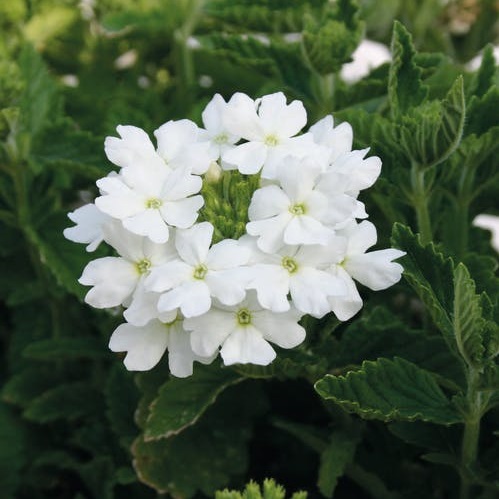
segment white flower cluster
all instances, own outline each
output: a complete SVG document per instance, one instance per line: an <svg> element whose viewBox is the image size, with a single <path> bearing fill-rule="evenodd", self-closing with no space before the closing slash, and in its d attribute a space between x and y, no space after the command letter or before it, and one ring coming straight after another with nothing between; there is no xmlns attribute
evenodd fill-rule
<svg viewBox="0 0 499 499"><path fill-rule="evenodd" d="M193 362L211 363L219 352L226 365L237 363L269 364L277 356L270 343L290 349L304 341L306 331L298 322L305 313L318 318L332 311L341 320L348 320L363 306L354 280L374 290L384 289L399 281L403 267L393 261L404 253L392 248L365 253L377 240L376 228L366 219L365 207L357 198L360 191L371 186L380 174L381 162L378 157L365 158L368 150L352 150L352 128L345 122L336 127L330 115L300 134L308 118L300 100L289 103L281 92L255 100L239 92L226 102L217 94L202 112L204 129L189 120L169 121L155 131L157 148L143 130L132 126L117 126L120 138L108 137L105 142L106 155L120 169L97 181L100 197L68 215L76 225L64 231L67 239L88 245L87 250L94 251L102 240L114 248L118 255L90 261L78 282L91 287L84 300L96 308L123 306L125 322L112 333L109 346L112 351L127 352L124 362L129 370L149 370L157 364L167 349L171 374L181 377L192 375ZM213 243L214 226L208 221L196 222L205 200L200 193L203 184L217 169L222 176L236 170L245 175L260 175L259 188L254 191L247 212L246 234L237 239L226 239Z"/></svg>

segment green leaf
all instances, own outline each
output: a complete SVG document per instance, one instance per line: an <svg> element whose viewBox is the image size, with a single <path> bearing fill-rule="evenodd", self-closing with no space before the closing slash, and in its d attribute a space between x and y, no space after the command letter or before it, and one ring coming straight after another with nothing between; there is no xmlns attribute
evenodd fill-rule
<svg viewBox="0 0 499 499"><path fill-rule="evenodd" d="M444 377L449 384L459 380L459 386L464 382L461 365L455 356L451 354L444 340L441 335L418 329L412 329L404 322L383 308L376 307L348 325L341 337L334 360L334 366L360 365L364 360L375 360L380 357L401 357L421 367Z"/></svg>
<svg viewBox="0 0 499 499"><path fill-rule="evenodd" d="M456 348L452 320L450 316L454 308L454 289L453 285L454 275L454 268L452 260L436 250L432 242L425 247L421 244L419 235L414 235L410 229L400 224L395 224L392 233L392 243L394 247L401 249L407 253L400 261L404 268L404 277L414 289L427 308L436 325L442 333L450 349L455 352Z"/></svg>
<svg viewBox="0 0 499 499"><path fill-rule="evenodd" d="M308 59L315 71L322 75L338 72L343 64L351 60L351 55L359 43L362 33L362 24L358 19L358 8L355 0L339 0L331 10L322 12L318 18L311 15L307 15L304 29L302 33L303 39L303 45L306 51Z"/></svg>
<svg viewBox="0 0 499 499"><path fill-rule="evenodd" d="M462 421L461 416L439 387L430 373L409 362L399 358L392 360L381 358L375 362L365 361L359 371L353 371L344 376L337 376L327 375L316 383L315 388L323 398L334 401L347 411L355 413L366 419L376 419L384 421L399 420L405 421L420 420L434 422L440 424L450 424Z"/></svg>
<svg viewBox="0 0 499 499"><path fill-rule="evenodd" d="M465 107L463 79L460 75L454 83L443 101L435 101L427 102L416 108L411 109L406 116L402 117L401 125L395 126L395 135L400 144L401 148L407 155L409 159L424 168L431 168L441 163L453 153L459 145L463 134L465 115Z"/></svg>
<svg viewBox="0 0 499 499"><path fill-rule="evenodd" d="M497 75L496 62L494 56L494 46L490 44L485 47L482 53L482 61L480 67L475 76L475 82L473 95L477 97L483 97L496 83L496 73Z"/></svg>
<svg viewBox="0 0 499 499"><path fill-rule="evenodd" d="M195 425L190 426L183 431L168 438L151 441L147 441L141 436L133 443L134 466L140 480L152 487L160 493L167 493L175 497L191 498L199 491L208 496L212 496L216 490L227 485L231 477L240 475L245 472L247 465L247 443L251 436L252 420L264 410L261 403L264 395L253 382L246 382L245 386L237 385L221 394L215 404L208 408Z"/></svg>
<svg viewBox="0 0 499 499"><path fill-rule="evenodd" d="M320 492L326 497L333 497L337 484L338 479L342 476L347 466L353 461L356 449L359 439L359 435L350 435L342 431L336 431L332 433L328 446L322 454L319 469L318 485Z"/></svg>
<svg viewBox="0 0 499 499"><path fill-rule="evenodd" d="M2 492L2 497L6 499L13 499L19 496L15 493L22 482L21 471L26 459L25 450L25 441L22 429L19 423L6 405L0 402L0 489Z"/></svg>
<svg viewBox="0 0 499 499"><path fill-rule="evenodd" d="M52 115L57 115L59 111L59 104L57 100L57 89L55 84L51 78L42 59L34 49L27 44L23 49L19 58L19 63L23 80L25 81L25 85L20 102L23 130L33 136L37 135L50 121Z"/></svg>
<svg viewBox="0 0 499 499"><path fill-rule="evenodd" d="M415 59L416 52L413 45L411 35L403 25L399 22L395 20L394 24L391 44L392 62L389 73L388 92L389 99L394 117L404 114L411 108L417 106L423 102L427 96L428 92L428 88L422 84L421 78L422 72L421 68L416 64Z"/></svg>
<svg viewBox="0 0 499 499"><path fill-rule="evenodd" d="M499 117L496 110L499 106L499 88L497 85L490 88L484 96L479 98L477 96L473 96L470 100L466 126L466 133L471 134L473 133L479 136L485 133L493 127L499 126Z"/></svg>
<svg viewBox="0 0 499 499"><path fill-rule="evenodd" d="M179 433L189 426L193 425L206 410L227 387L244 379L232 370L201 366L197 366L193 376L186 378L170 378L159 390L157 398L151 403L149 416L146 422L144 436L146 441L169 437Z"/></svg>
<svg viewBox="0 0 499 499"><path fill-rule="evenodd" d="M74 382L60 385L45 392L34 399L24 412L24 416L28 419L40 423L44 423L61 420L75 420L93 411L97 413L102 409L102 403L100 394L86 383L82 382Z"/></svg>
<svg viewBox="0 0 499 499"><path fill-rule="evenodd" d="M461 263L454 269L454 305L452 317L453 327L458 349L464 359L469 366L483 368L484 353L485 351L483 334L485 326L485 321L482 314L481 300L481 296L476 294L475 289L475 283L471 277L465 265Z"/></svg>
<svg viewBox="0 0 499 499"><path fill-rule="evenodd" d="M30 343L23 351L23 355L28 358L51 362L58 361L71 361L83 359L96 359L110 356L105 345L101 341L91 337L81 337L79 338L54 338L41 340Z"/></svg>
<svg viewBox="0 0 499 499"><path fill-rule="evenodd" d="M286 490L272 479L265 479L262 487L254 481L250 481L242 492L227 489L215 492L215 499L284 499L286 496ZM291 499L306 499L308 493L304 492L296 492L292 494Z"/></svg>

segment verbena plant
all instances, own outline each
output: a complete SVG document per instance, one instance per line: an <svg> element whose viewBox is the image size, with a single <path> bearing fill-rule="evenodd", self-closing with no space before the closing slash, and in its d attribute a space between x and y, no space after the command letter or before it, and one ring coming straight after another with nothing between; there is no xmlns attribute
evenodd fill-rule
<svg viewBox="0 0 499 499"><path fill-rule="evenodd" d="M0 4L0 98L0 188L2 396L0 404L0 490L5 498L143 498L154 497L283 498L283 484L294 497L377 498L495 498L499 493L498 403L499 399L499 354L497 257L487 232L471 226L476 214L497 212L499 127L498 75L491 44L497 12L494 2L365 2L212 0L67 2L17 0ZM142 212L127 212L137 198L119 199L119 189L168 182L153 166L167 159L176 176L169 187L183 186L190 208L189 217L131 220ZM392 59L352 85L345 83L339 73L364 35L390 44ZM256 345L226 332L222 311L236 307L239 330L248 333L255 307L269 314L264 322L278 325ZM170 281L182 261L205 287L177 289ZM313 280L277 287L277 279L312 260ZM315 222L287 230L267 220L278 215L282 198L287 196L286 223L310 214ZM222 268L178 256L195 253L224 255ZM126 255L158 245L163 271L152 269L151 251L137 260ZM149 213L172 201L165 191L146 197ZM477 71L466 70L464 64L482 50L482 60ZM169 324L169 329L148 329L149 319ZM261 137L248 128L248 116L265 132ZM310 209L311 198L325 201L321 213ZM133 292L140 280L152 303ZM265 133L271 118L282 135ZM157 128L158 150L147 138ZM90 244L93 253L63 237ZM244 156L242 144L260 143ZM292 198L308 186L307 200ZM361 199L370 218L362 222ZM206 276L221 271L214 285ZM349 252L355 239L363 249Z"/></svg>

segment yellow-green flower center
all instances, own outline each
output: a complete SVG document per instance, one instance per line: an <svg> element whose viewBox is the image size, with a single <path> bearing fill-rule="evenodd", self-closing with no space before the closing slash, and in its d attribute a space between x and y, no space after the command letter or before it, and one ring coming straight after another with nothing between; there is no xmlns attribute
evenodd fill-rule
<svg viewBox="0 0 499 499"><path fill-rule="evenodd" d="M237 320L239 325L244 326L251 324L251 313L248 309L245 308L241 309L237 312Z"/></svg>
<svg viewBox="0 0 499 499"><path fill-rule="evenodd" d="M162 200L157 198L151 198L146 201L146 208L151 209L159 209L162 205Z"/></svg>
<svg viewBox="0 0 499 499"><path fill-rule="evenodd" d="M149 260L145 258L135 263L136 267L139 274L146 274L149 272L152 265L150 260Z"/></svg>
<svg viewBox="0 0 499 499"><path fill-rule="evenodd" d="M279 141L278 137L274 136L276 135L271 134L271 135L266 136L264 141L265 145L272 147L278 145Z"/></svg>
<svg viewBox="0 0 499 499"><path fill-rule="evenodd" d="M305 205L303 203L299 203L289 207L289 212L296 216L304 215L306 211Z"/></svg>
<svg viewBox="0 0 499 499"><path fill-rule="evenodd" d="M204 279L208 271L208 268L203 264L199 264L194 270L193 276L195 279L202 280Z"/></svg>
<svg viewBox="0 0 499 499"><path fill-rule="evenodd" d="M221 133L219 134L213 138L213 142L216 144L220 144L219 145L227 143L228 139L228 137L226 133Z"/></svg>
<svg viewBox="0 0 499 499"><path fill-rule="evenodd" d="M289 257L283 257L281 261L282 266L290 273L295 273L298 269L298 265L296 261L293 258Z"/></svg>

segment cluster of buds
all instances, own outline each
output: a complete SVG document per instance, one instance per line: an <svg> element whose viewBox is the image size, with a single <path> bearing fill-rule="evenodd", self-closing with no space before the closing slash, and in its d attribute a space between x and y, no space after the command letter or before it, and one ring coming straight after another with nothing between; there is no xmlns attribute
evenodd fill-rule
<svg viewBox="0 0 499 499"><path fill-rule="evenodd" d="M327 116L302 133L308 117L301 101L288 103L281 92L254 99L238 92L227 102L217 94L202 112L203 128L188 120L169 121L155 130L156 148L143 130L132 126L117 126L119 137L108 137L105 142L106 157L120 169L97 181L100 197L68 215L76 225L64 231L67 239L86 244L91 252L104 240L118 255L95 259L86 266L79 282L91 287L84 300L95 308L123 307L124 322L113 332L109 345L112 351L127 352L124 362L128 370L148 370L155 366L167 350L171 374L181 377L192 375L194 361L210 363L220 354L225 366L241 362L267 366L277 356L272 344L291 349L303 342L307 333L298 321L306 314L319 318L332 311L341 321L350 319L363 307L355 281L374 290L384 289L399 281L403 267L393 261L404 253L394 249L365 252L376 243L377 233L357 195L373 184L381 172L380 158L367 156L368 150L352 150L352 129L347 122L335 127L332 116ZM219 228L216 208L240 202L232 227L243 227L227 236L227 227ZM230 189L207 189L207 185L229 185L231 176L241 184L241 197L249 200L241 205L237 190L229 199L214 199Z"/></svg>

